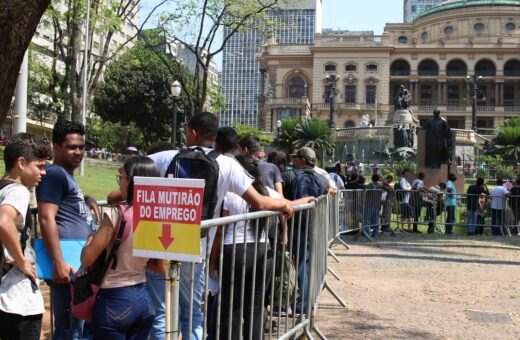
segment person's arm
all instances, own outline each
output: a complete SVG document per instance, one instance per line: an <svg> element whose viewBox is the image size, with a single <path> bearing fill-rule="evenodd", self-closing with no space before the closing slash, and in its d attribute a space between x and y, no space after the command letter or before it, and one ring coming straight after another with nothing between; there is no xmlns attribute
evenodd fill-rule
<svg viewBox="0 0 520 340"><path fill-rule="evenodd" d="M293 210L292 206L284 200L278 199L274 199L267 196L263 196L256 191L252 185L243 193L242 198L255 210L282 210L284 217L288 218L292 216Z"/></svg>
<svg viewBox="0 0 520 340"><path fill-rule="evenodd" d="M119 203L123 201L123 198L120 190L118 188L117 190L111 191L107 196L107 202L110 204L114 205Z"/></svg>
<svg viewBox="0 0 520 340"><path fill-rule="evenodd" d="M218 271L219 262L220 246L221 248L222 237L225 232L226 225L217 227L217 229L213 243L211 251L210 256L209 275L211 276L213 272ZM229 212L230 211L223 209L222 213L222 217L226 217L229 216Z"/></svg>
<svg viewBox="0 0 520 340"><path fill-rule="evenodd" d="M278 183L274 183L274 190L278 193L283 197L284 197L283 192L283 187L282 182L276 182Z"/></svg>
<svg viewBox="0 0 520 340"><path fill-rule="evenodd" d="M287 200L286 201L293 206L295 205L306 204L312 202L316 203L317 201L318 203L318 199L312 196L308 196L310 197L305 197L291 201Z"/></svg>
<svg viewBox="0 0 520 340"><path fill-rule="evenodd" d="M0 240L9 253L15 261L15 266L22 272L28 276L34 281L36 280L36 271L34 265L34 261L27 260L24 256L21 247L17 229L14 222L19 212L13 207L9 205L0 205Z"/></svg>
<svg viewBox="0 0 520 340"><path fill-rule="evenodd" d="M56 283L68 283L70 280L70 275L75 273L74 268L68 264L64 262L59 242L58 227L55 219L59 206L55 204L47 202L38 202L38 217L41 227L42 239L53 264L53 281Z"/></svg>
<svg viewBox="0 0 520 340"><path fill-rule="evenodd" d="M99 208L95 199L91 196L88 196L88 195L84 197L85 202L89 208L94 214L96 223L99 223L100 219L100 215Z"/></svg>
<svg viewBox="0 0 520 340"><path fill-rule="evenodd" d="M92 265L100 255L104 249L106 249L111 242L113 238L115 231L112 222L106 214L105 214L100 226L98 230L92 235L88 239L81 253L81 265L84 267L88 267Z"/></svg>

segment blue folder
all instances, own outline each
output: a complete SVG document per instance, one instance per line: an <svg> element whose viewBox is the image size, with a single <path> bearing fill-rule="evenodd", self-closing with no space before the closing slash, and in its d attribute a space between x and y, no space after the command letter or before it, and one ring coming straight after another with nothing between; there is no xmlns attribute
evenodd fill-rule
<svg viewBox="0 0 520 340"><path fill-rule="evenodd" d="M80 258L81 252L86 240L82 239L62 239L59 241L64 261L73 267L77 271L80 266ZM35 239L34 248L36 255L36 265L37 277L41 279L52 279L52 270L53 268L52 261L45 247L42 239Z"/></svg>

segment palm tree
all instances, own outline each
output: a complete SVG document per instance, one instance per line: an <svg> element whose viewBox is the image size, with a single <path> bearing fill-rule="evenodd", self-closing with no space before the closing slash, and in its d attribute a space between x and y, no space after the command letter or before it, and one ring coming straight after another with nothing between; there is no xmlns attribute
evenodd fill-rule
<svg viewBox="0 0 520 340"><path fill-rule="evenodd" d="M300 148L305 146L313 148L317 152L323 152L331 153L334 148L334 140L332 131L325 121L317 119L287 119L283 121L278 133L278 137L274 139L273 144L276 147L288 153L295 149Z"/></svg>
<svg viewBox="0 0 520 340"><path fill-rule="evenodd" d="M518 161L520 158L520 125L516 126L507 126L507 124L498 130L497 136L493 139L496 146L494 152L501 155L506 160L514 160ZM520 122L520 119L514 119Z"/></svg>

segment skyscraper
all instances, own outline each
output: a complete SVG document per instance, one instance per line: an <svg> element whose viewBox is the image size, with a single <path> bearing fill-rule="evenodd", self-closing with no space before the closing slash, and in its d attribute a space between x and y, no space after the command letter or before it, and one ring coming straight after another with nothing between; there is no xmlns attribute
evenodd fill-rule
<svg viewBox="0 0 520 340"><path fill-rule="evenodd" d="M418 15L428 9L447 0L404 0L404 4L403 8L404 12L404 22L409 23L413 22Z"/></svg>
<svg viewBox="0 0 520 340"><path fill-rule="evenodd" d="M258 127L258 117L262 100L264 93L260 93L260 83L262 75L259 69L259 64L256 58L262 44L268 39L273 39L281 44L298 45L302 44L309 45L314 43L314 34L321 31L321 10L322 0L300 0L295 4L280 9L268 11L268 17L275 23L270 37L266 36L258 28L251 28L233 35L226 44L223 51L222 78L222 92L227 102L226 110L220 113L220 126L228 126L236 122ZM225 28L224 35L228 34Z"/></svg>

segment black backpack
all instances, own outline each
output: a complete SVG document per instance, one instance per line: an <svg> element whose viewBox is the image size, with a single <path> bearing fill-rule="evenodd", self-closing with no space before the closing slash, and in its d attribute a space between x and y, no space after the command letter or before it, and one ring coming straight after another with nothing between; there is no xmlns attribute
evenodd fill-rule
<svg viewBox="0 0 520 340"><path fill-rule="evenodd" d="M324 194L325 189L322 184L321 180L320 175L311 169L306 169L302 170L301 169L297 170L293 170L296 176L296 179L294 187L294 194L293 198L297 199L310 196L316 197L316 198L323 194Z"/></svg>
<svg viewBox="0 0 520 340"><path fill-rule="evenodd" d="M174 178L204 179L205 181L202 211L202 220L213 219L214 213L218 198L217 195L219 171L219 166L216 160L220 153L214 150L210 151L208 154L200 147L181 149L170 163L166 172L165 176L173 175Z"/></svg>

